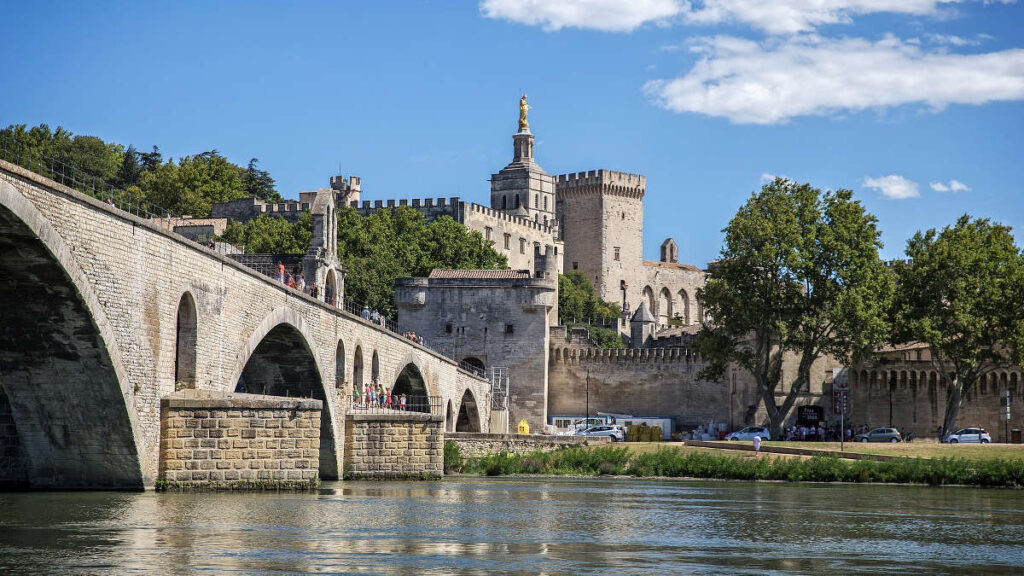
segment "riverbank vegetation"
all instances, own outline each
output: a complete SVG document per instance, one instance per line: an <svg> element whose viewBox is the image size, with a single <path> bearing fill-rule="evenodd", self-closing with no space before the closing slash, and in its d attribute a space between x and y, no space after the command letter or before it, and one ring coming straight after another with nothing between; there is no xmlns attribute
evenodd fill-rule
<svg viewBox="0 0 1024 576"><path fill-rule="evenodd" d="M633 451L629 447L603 446L595 448L569 447L547 452L538 451L522 454L502 452L477 458L463 458L456 449L445 446L445 471L500 476L518 474L583 475L626 475L640 478L649 477L755 480L873 483L895 483L937 485L964 485L994 487L1024 487L1024 458L998 458L975 460L964 458L897 458L881 462L866 460L845 460L829 455L804 458L744 453L735 455L665 447L652 451Z"/></svg>

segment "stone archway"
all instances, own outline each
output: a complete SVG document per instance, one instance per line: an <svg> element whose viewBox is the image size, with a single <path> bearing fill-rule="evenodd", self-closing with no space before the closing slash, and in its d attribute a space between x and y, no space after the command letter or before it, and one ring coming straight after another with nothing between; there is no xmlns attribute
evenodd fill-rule
<svg viewBox="0 0 1024 576"><path fill-rule="evenodd" d="M471 367L474 372L480 375L484 375L486 372L484 361L477 357L470 356L463 358L462 362Z"/></svg>
<svg viewBox="0 0 1024 576"><path fill-rule="evenodd" d="M477 406L476 400L471 391L467 389L461 398L459 411L455 426L455 432L481 432L480 416Z"/></svg>
<svg viewBox="0 0 1024 576"><path fill-rule="evenodd" d="M197 314L195 302L190 292L185 292L180 299L177 313L174 374L175 390L188 389L194 389L196 382L197 324Z"/></svg>
<svg viewBox="0 0 1024 576"><path fill-rule="evenodd" d="M392 395L399 397L404 394L407 399L407 407L408 411L430 412L430 403L425 379L417 366L410 362L403 367L396 379L393 388Z"/></svg>
<svg viewBox="0 0 1024 576"><path fill-rule="evenodd" d="M363 392L364 382L363 367L363 355L361 346L357 345L354 352L353 361L353 380L352 380L354 389L358 389L361 395Z"/></svg>
<svg viewBox="0 0 1024 576"><path fill-rule="evenodd" d="M646 286L642 292L642 299L646 302L651 313L653 315L657 318L657 303L653 289L649 286Z"/></svg>
<svg viewBox="0 0 1024 576"><path fill-rule="evenodd" d="M689 295L685 289L679 289L678 294L679 300L681 304L678 312L682 320L683 324L687 326L691 324L690 303Z"/></svg>
<svg viewBox="0 0 1024 576"><path fill-rule="evenodd" d="M322 400L323 406L320 420L319 467L319 476L326 480L338 478L336 447L331 415L333 404L329 402L324 383L313 352L306 337L298 327L283 320L267 331L252 349L236 383L235 392L284 397L301 397Z"/></svg>
<svg viewBox="0 0 1024 576"><path fill-rule="evenodd" d="M335 387L338 393L343 395L349 393L346 389L346 368L345 349L344 342L339 340L336 350L335 361Z"/></svg>
<svg viewBox="0 0 1024 576"><path fill-rule="evenodd" d="M659 326L663 326L668 325L668 321L673 318L673 307L672 296L668 289L669 288L662 288L659 293L658 301L657 322Z"/></svg>
<svg viewBox="0 0 1024 576"><path fill-rule="evenodd" d="M3 441L9 459L0 470L0 485L50 489L140 489L154 480L156 469L156 458L143 462L138 446L144 442L126 402L135 392L127 376L114 333L93 290L70 250L41 213L10 183L0 182L0 302L7 303L2 312L4 329L0 331L0 412L14 421Z"/></svg>
<svg viewBox="0 0 1024 576"><path fill-rule="evenodd" d="M324 293L324 301L332 306L336 305L338 296L337 291L337 283L335 271L331 268L327 273L325 282Z"/></svg>
<svg viewBox="0 0 1024 576"><path fill-rule="evenodd" d="M448 400L446 407L445 418L445 432L453 432L455 428L455 415L453 406L451 400Z"/></svg>

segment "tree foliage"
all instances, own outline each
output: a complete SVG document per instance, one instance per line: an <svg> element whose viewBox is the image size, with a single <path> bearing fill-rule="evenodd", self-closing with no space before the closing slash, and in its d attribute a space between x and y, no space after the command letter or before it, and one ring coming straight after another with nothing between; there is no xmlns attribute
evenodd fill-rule
<svg viewBox="0 0 1024 576"><path fill-rule="evenodd" d="M711 268L709 278L697 295L711 321L698 333L697 346L708 362L702 376L712 379L722 379L731 363L753 375L773 433L777 435L801 391L807 390L813 363L826 354L844 362L866 355L883 342L889 331L886 314L891 299L892 277L877 254L881 244L876 218L865 211L848 190L823 193L809 185L778 178L750 198L724 230L726 237L720 260ZM784 355L795 354L800 362L787 390L782 388ZM777 392L785 393L779 404Z"/></svg>
<svg viewBox="0 0 1024 576"><path fill-rule="evenodd" d="M559 314L563 319L604 318L618 318L621 314L621 305L605 301L596 296L594 287L582 272L573 270L559 276Z"/></svg>
<svg viewBox="0 0 1024 576"><path fill-rule="evenodd" d="M340 207L338 215L338 253L346 273L345 296L347 300L369 306L394 320L396 313L394 286L396 278L427 275L435 268L470 269L500 269L508 267L506 258L492 249L493 243L484 239L480 233L469 230L449 217L441 217L427 224L422 213L404 206L392 211L384 209L364 218L352 207ZM280 217L265 215L246 224L230 223L221 239L256 253L304 253L311 242L311 217L307 212L297 223L290 223Z"/></svg>
<svg viewBox="0 0 1024 576"><path fill-rule="evenodd" d="M256 253L291 254L305 254L312 240L312 216L310 212L303 212L297 222L291 223L281 217L264 214L245 224L232 221L227 226L221 240L239 246L244 246L247 252Z"/></svg>
<svg viewBox="0 0 1024 576"><path fill-rule="evenodd" d="M907 243L906 254L910 261L896 264L895 269L899 280L895 308L895 342L915 340L929 344L935 369L947 383L947 400L943 423L945 432L954 431L957 416L964 399L983 376L995 369L1024 361L1024 256L1015 244L1009 227L962 215L953 226L916 233Z"/></svg>
<svg viewBox="0 0 1024 576"><path fill-rule="evenodd" d="M28 168L38 170L40 166L51 166L51 158L81 171L73 175L77 178L93 178L143 196L152 203L178 214L205 217L209 216L211 203L252 196L275 202L281 199L268 172L259 169L255 157L245 169L230 162L215 150L166 162L156 145L151 152L139 153L135 147L105 142L98 137L73 134L62 127L52 130L45 124L30 128L23 125L11 125L0 131L0 137L21 144L21 164Z"/></svg>

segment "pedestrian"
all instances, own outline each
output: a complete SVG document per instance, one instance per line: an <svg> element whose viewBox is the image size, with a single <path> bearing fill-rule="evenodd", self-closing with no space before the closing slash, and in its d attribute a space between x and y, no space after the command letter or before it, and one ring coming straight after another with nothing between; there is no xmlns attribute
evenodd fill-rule
<svg viewBox="0 0 1024 576"><path fill-rule="evenodd" d="M306 283L303 272L298 275L297 285L297 289L302 292L306 292Z"/></svg>
<svg viewBox="0 0 1024 576"><path fill-rule="evenodd" d="M424 339L422 335L420 335L418 339L418 344L422 346L424 345Z"/></svg>
<svg viewBox="0 0 1024 576"><path fill-rule="evenodd" d="M285 268L282 262L279 260L277 263L277 281L284 283L285 281Z"/></svg>
<svg viewBox="0 0 1024 576"><path fill-rule="evenodd" d="M364 320L370 320L371 315L369 310L367 306L364 306L361 315Z"/></svg>
<svg viewBox="0 0 1024 576"><path fill-rule="evenodd" d="M313 283L311 284L310 293L311 297L318 299L319 299L320 293L319 287L315 284L317 283Z"/></svg>
<svg viewBox="0 0 1024 576"><path fill-rule="evenodd" d="M405 393L402 393L400 397L400 408L401 412L406 410L406 406L407 400Z"/></svg>
<svg viewBox="0 0 1024 576"><path fill-rule="evenodd" d="M756 456L758 455L760 450L761 444L761 440L762 440L760 435L755 435L753 439L753 444L755 455Z"/></svg>
<svg viewBox="0 0 1024 576"><path fill-rule="evenodd" d="M391 390L387 390L386 395L386 399L385 404L386 408L390 410L392 406L392 397Z"/></svg>
<svg viewBox="0 0 1024 576"><path fill-rule="evenodd" d="M296 283L293 275L289 274L288 273L287 278L286 285L290 288L295 289L296 287Z"/></svg>
<svg viewBox="0 0 1024 576"><path fill-rule="evenodd" d="M378 323L380 318L380 313L375 308L372 313L370 315L370 319L372 323L376 324Z"/></svg>

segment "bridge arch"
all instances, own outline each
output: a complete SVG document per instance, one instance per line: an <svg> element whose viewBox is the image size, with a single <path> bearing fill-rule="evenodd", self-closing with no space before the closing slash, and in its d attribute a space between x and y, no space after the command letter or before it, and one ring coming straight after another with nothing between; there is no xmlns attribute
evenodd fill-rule
<svg viewBox="0 0 1024 576"><path fill-rule="evenodd" d="M455 414L451 399L449 399L446 404L445 415L445 432L454 432L455 424Z"/></svg>
<svg viewBox="0 0 1024 576"><path fill-rule="evenodd" d="M363 371L364 362L362 348L361 344L357 344L354 351L352 368L353 372L353 384L354 388L359 390L360 394L363 394L364 383L365 385Z"/></svg>
<svg viewBox="0 0 1024 576"><path fill-rule="evenodd" d="M458 416L455 425L455 432L481 432L481 427L480 415L478 410L476 399L470 390L466 389L460 402L460 406Z"/></svg>
<svg viewBox="0 0 1024 576"><path fill-rule="evenodd" d="M320 463L319 474L322 479L338 479L337 457L333 414L335 410L334 395L329 393L312 344L315 342L300 315L290 309L280 308L272 312L251 335L242 355L245 359L241 369L237 372L235 391L283 397L303 397L321 400L323 405L320 421Z"/></svg>
<svg viewBox="0 0 1024 576"><path fill-rule="evenodd" d="M426 380L419 368L414 362L408 362L396 376L392 391L393 396L400 396L404 394L407 396L409 411L429 412L429 406L426 405L426 399L429 394Z"/></svg>
<svg viewBox="0 0 1024 576"><path fill-rule="evenodd" d="M197 312L195 301L191 293L185 291L180 299L177 312L174 373L175 390L184 389L194 389L196 384L197 331L198 327Z"/></svg>
<svg viewBox="0 0 1024 576"><path fill-rule="evenodd" d="M105 311L67 244L35 206L10 183L0 182L0 261L0 302L18 302L3 311L4 330L0 332L0 400L14 421L21 460L18 466L0 470L0 481L40 488L142 488L154 481L156 462L142 462L139 455L144 439L128 403L135 402L134 391Z"/></svg>
<svg viewBox="0 0 1024 576"><path fill-rule="evenodd" d="M345 348L344 341L339 339L336 350L335 359L335 388L339 394L347 394L345 383L346 383L346 369Z"/></svg>

